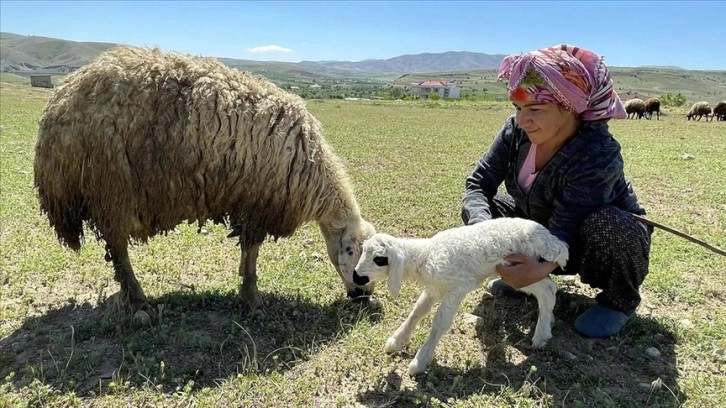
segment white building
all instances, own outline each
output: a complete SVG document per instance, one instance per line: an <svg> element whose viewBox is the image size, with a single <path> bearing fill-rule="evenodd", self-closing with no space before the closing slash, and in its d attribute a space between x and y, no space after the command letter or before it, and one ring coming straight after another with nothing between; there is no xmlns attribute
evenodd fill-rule
<svg viewBox="0 0 726 408"><path fill-rule="evenodd" d="M419 83L411 83L410 90L411 95L416 97L427 98L432 93L438 93L441 98L458 99L460 90L456 84L449 82L427 80Z"/></svg>

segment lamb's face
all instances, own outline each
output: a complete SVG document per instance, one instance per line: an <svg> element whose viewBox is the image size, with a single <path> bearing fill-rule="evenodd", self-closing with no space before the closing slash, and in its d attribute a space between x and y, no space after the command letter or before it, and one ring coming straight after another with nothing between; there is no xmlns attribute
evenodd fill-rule
<svg viewBox="0 0 726 408"><path fill-rule="evenodd" d="M372 282L377 282L386 279L389 273L389 258L388 247L385 242L385 236L382 234L376 234L363 244L361 257L355 267L353 274L353 280L356 285L365 285Z"/></svg>

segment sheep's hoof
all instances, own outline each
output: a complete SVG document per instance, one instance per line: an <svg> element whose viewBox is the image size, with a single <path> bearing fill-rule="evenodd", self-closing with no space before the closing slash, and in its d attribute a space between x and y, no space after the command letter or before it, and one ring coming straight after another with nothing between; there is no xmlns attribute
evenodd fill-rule
<svg viewBox="0 0 726 408"><path fill-rule="evenodd" d="M355 302L368 302L371 296L372 296L372 292L369 292L364 290L360 288L356 288L352 290L349 290L347 293L348 297L352 299Z"/></svg>
<svg viewBox="0 0 726 408"><path fill-rule="evenodd" d="M243 283L239 288L239 297L240 295L242 313L248 315L252 315L257 313L261 309L263 305L263 301L259 291L256 285Z"/></svg>
<svg viewBox="0 0 726 408"><path fill-rule="evenodd" d="M258 315L263 313L262 307L262 303L260 299L252 299L246 298L242 300L241 310L242 308L242 313L249 316L254 315Z"/></svg>
<svg viewBox="0 0 726 408"><path fill-rule="evenodd" d="M130 306L131 310L135 312L138 311L151 308L149 302L147 298L143 292L135 292L121 291L119 298L121 299Z"/></svg>
<svg viewBox="0 0 726 408"><path fill-rule="evenodd" d="M149 326L151 323L151 318L149 314L145 311L143 310L138 310L133 316L134 321L139 324L143 326Z"/></svg>

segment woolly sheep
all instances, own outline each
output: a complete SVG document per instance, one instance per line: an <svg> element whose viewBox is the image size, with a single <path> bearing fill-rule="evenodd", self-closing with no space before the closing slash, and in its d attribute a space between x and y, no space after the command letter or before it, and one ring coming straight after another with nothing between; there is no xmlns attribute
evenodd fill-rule
<svg viewBox="0 0 726 408"><path fill-rule="evenodd" d="M42 212L46 213L60 241L77 252L84 241L83 220L106 245L106 261L112 261L122 298L136 310L148 301L134 274L128 254L129 242L145 242L154 235L172 230L182 222L197 222L200 227L208 220L228 224L241 249L239 274L242 278L240 293L243 308L250 312L261 306L256 270L259 247L268 234L276 238L289 236L303 223L316 220L325 239L328 255L351 297L372 293L373 285L357 286L351 280L362 242L376 231L362 218L343 166L323 137L320 123L306 110L303 99L283 91L270 82L230 68L213 59L163 53L157 49L119 47L102 54L98 59L69 76L51 97L40 119L34 167L35 182Z"/></svg>
<svg viewBox="0 0 726 408"><path fill-rule="evenodd" d="M659 120L660 104L659 99L655 98L650 98L645 101L645 119L652 119L653 112L656 114L656 119Z"/></svg>
<svg viewBox="0 0 726 408"><path fill-rule="evenodd" d="M387 286L392 295L398 295L402 281L413 281L423 285L424 289L409 316L386 342L384 348L385 352L390 353L402 350L409 342L415 327L437 302L441 303L434 317L430 335L409 365L409 373L416 374L424 371L433 358L435 348L443 334L449 330L458 307L467 293L481 286L486 279L496 275L495 267L503 262L506 255L516 253L541 257L565 267L569 256L567 244L555 237L543 226L533 221L517 218L498 218L467 226L463 226L442 231L428 239L398 238L382 233L375 234L363 244L363 251L354 271L353 280L361 286L387 279ZM551 337L551 327L555 302L556 284L548 277L534 284L520 289L537 297L539 314L533 338L533 347L543 347Z"/></svg>
<svg viewBox="0 0 726 408"><path fill-rule="evenodd" d="M717 121L726 121L726 101L719 101L714 107L712 111L712 120L714 119Z"/></svg>
<svg viewBox="0 0 726 408"><path fill-rule="evenodd" d="M624 107L627 113L627 119L634 118L641 119L644 114L646 109L645 102L641 99L637 98L633 98L624 102Z"/></svg>
<svg viewBox="0 0 726 408"><path fill-rule="evenodd" d="M711 109L707 101L701 101L693 104L691 108L687 114L687 120L692 120L690 119L696 120L697 115L700 122L701 117L705 115L707 121L711 113Z"/></svg>

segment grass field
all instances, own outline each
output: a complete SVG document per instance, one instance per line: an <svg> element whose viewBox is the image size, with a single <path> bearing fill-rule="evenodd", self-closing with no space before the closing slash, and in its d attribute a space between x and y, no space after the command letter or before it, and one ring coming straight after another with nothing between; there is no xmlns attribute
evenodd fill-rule
<svg viewBox="0 0 726 408"><path fill-rule="evenodd" d="M654 235L650 267L637 317L614 339L586 341L573 331L572 320L592 303L593 290L574 279L556 279L560 285L553 338L543 351L528 347L536 316L536 304L531 301L493 298L482 288L468 295L450 333L445 335L427 372L414 378L405 373L411 358L428 333L430 317L423 321L405 352L388 356L382 352L382 344L409 312L420 289L409 284L395 300L379 286L377 306L350 303L328 258L316 225L308 224L291 237L263 245L259 260L259 285L266 305L262 314L243 316L236 293L239 252L222 227L209 224L205 234L197 234L196 226L182 225L173 233L131 249L132 265L153 306L150 321L139 321L118 308L112 269L103 259L103 245L90 238L78 254L60 246L39 208L33 187L34 148L39 115L52 90L30 88L16 83L1 83L0 96L0 407L219 407L471 407L494 406L543 407L722 407L726 400L726 258L659 229ZM493 104L318 101L307 105L323 124L329 142L346 163L364 216L381 231L403 236L429 236L442 229L458 225L464 179L512 109L505 104ZM627 173L652 218L726 249L726 122L688 122L679 111L667 111L660 121L614 120L610 128L622 144Z"/></svg>

